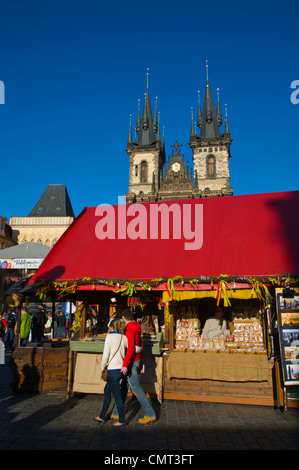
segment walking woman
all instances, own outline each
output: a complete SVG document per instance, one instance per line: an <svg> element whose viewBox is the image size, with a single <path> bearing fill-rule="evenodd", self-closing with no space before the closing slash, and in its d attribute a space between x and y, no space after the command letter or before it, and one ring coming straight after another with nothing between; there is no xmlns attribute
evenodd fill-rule
<svg viewBox="0 0 299 470"><path fill-rule="evenodd" d="M99 416L94 417L94 420L101 424L105 423L105 417L110 405L111 399L111 394L113 395L118 412L119 420L112 425L116 427L125 426L125 419L124 404L127 390L126 379L122 374L121 370L127 347L127 337L123 334L124 330L124 322L120 319L115 319L110 323L109 331L106 337L102 359L102 371L108 364L108 376L106 385L104 391L104 399L102 409Z"/></svg>

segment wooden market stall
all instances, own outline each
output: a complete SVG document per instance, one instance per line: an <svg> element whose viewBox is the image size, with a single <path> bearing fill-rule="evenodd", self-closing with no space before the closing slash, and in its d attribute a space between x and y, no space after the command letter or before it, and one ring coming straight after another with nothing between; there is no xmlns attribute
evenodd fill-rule
<svg viewBox="0 0 299 470"><path fill-rule="evenodd" d="M159 397L180 399L273 405L279 404L282 389L280 359L277 337L275 288L298 284L299 258L297 235L299 222L294 216L299 204L299 192L291 192L126 205L84 209L54 247L30 282L32 288L49 292L54 290L88 304L97 303L96 296L108 295L108 310L113 296L118 296L118 303L128 305L128 299L155 296L160 308L160 336L155 335L154 344L150 344L151 362L145 369L154 375L148 381L150 390L157 390L158 380ZM101 349L103 345L103 337L88 338L82 331L70 340L70 348L68 392L81 389L100 392L101 385L98 381ZM202 335L205 322L213 314L218 303L224 307L231 333L217 342L203 341Z"/></svg>

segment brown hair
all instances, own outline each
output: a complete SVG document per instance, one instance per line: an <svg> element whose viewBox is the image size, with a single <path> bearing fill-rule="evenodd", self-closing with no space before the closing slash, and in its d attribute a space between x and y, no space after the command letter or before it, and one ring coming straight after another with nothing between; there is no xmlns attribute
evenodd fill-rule
<svg viewBox="0 0 299 470"><path fill-rule="evenodd" d="M128 308L127 308L122 312L122 316L128 321L133 321L135 320L133 312Z"/></svg>

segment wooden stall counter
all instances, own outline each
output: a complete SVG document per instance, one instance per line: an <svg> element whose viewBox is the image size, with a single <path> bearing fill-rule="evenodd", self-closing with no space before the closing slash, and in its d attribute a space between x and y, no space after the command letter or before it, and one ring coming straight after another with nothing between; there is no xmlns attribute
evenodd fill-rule
<svg viewBox="0 0 299 470"><path fill-rule="evenodd" d="M173 351L164 361L164 399L189 400L194 401L275 406L275 398L273 394L273 382L274 360L268 359L266 353L249 353L204 351Z"/></svg>
<svg viewBox="0 0 299 470"><path fill-rule="evenodd" d="M262 353L251 353L209 352L211 351L203 352L198 351L194 352L190 352L172 351L167 362L167 376L170 380L171 378L190 379L205 379L231 382L268 381L269 370L267 355Z"/></svg>

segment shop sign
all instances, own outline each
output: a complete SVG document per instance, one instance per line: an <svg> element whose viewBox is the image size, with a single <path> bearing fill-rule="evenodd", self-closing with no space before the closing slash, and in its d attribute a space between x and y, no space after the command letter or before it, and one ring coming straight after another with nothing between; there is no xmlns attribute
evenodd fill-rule
<svg viewBox="0 0 299 470"><path fill-rule="evenodd" d="M43 259L37 258L22 258L18 259L0 259L0 269L37 269L40 265L42 263Z"/></svg>

